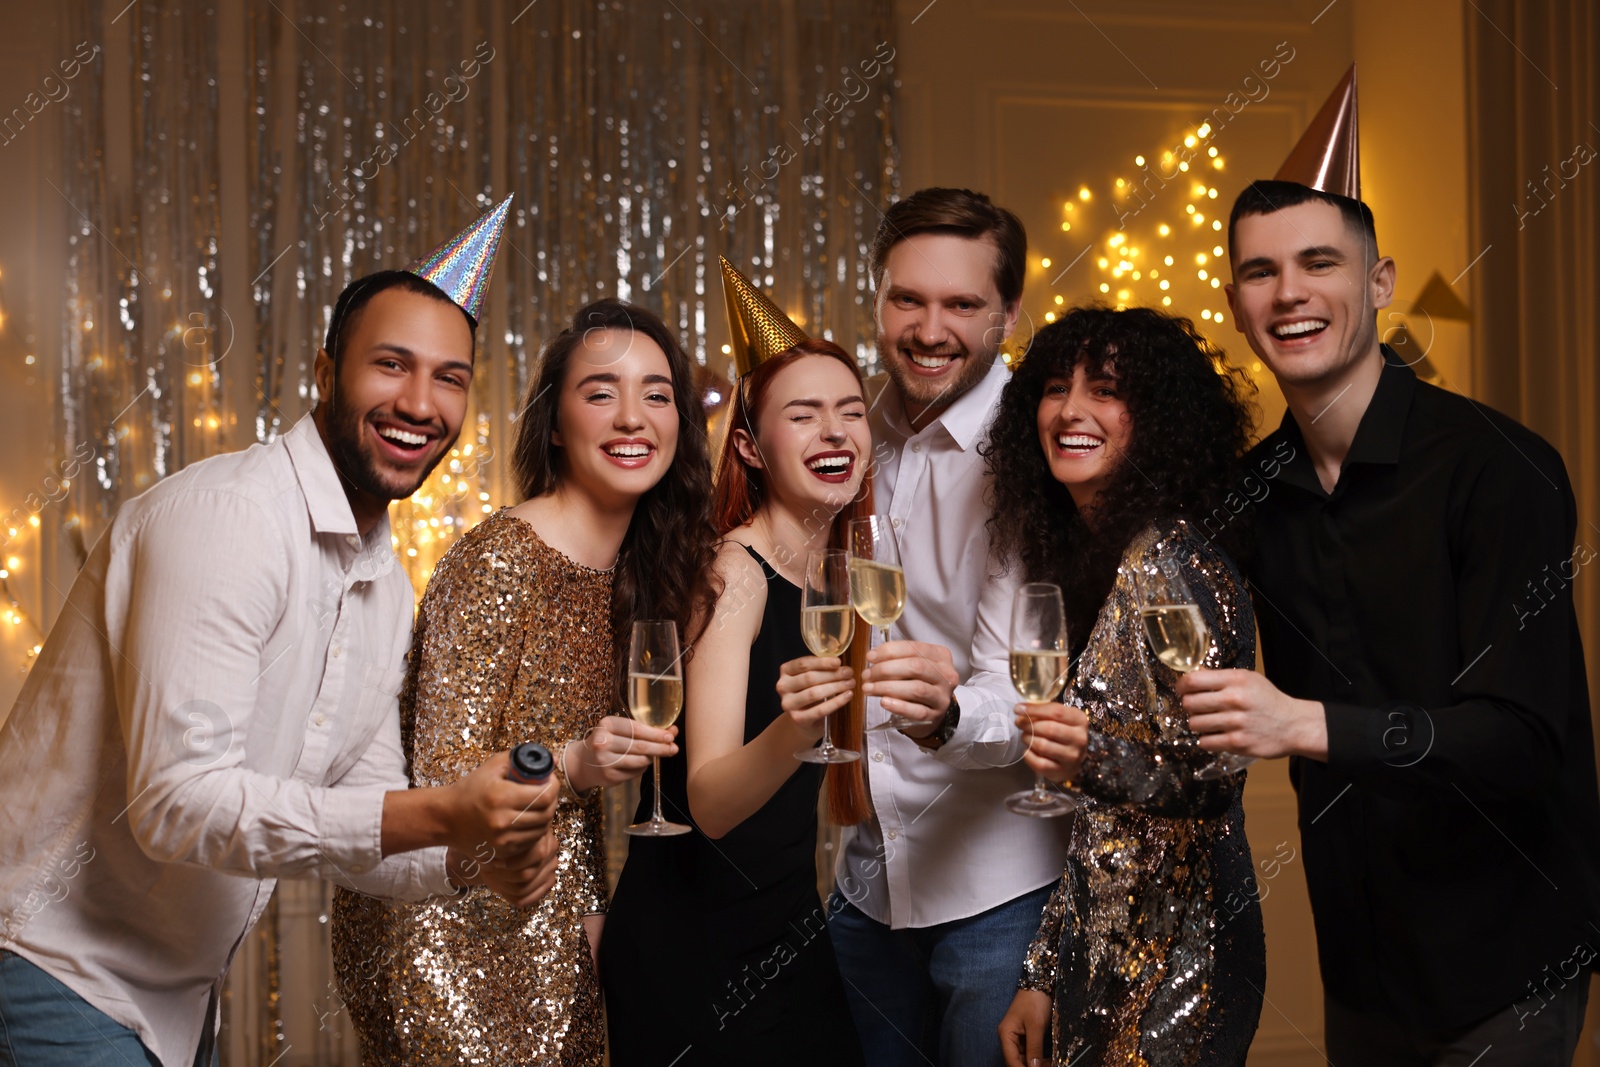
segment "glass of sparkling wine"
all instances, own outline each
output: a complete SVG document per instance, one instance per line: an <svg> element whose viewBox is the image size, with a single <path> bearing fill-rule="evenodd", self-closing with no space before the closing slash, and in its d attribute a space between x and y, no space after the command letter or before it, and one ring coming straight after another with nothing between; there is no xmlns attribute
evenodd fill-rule
<svg viewBox="0 0 1600 1067"><path fill-rule="evenodd" d="M884 516L875 515L851 520L848 529L848 569L851 603L867 625L881 629L884 642L889 639L889 628L902 614L906 600L905 579L890 521ZM870 732L923 725L916 720L892 713L886 721L867 728Z"/></svg>
<svg viewBox="0 0 1600 1067"><path fill-rule="evenodd" d="M683 679L676 624L670 621L637 621L633 624L628 671L628 695L629 709L634 719L648 726L663 729L674 724L679 716L683 702ZM660 837L690 833L691 826L665 821L661 809L661 791L662 783L659 757L652 757L654 792L653 816L650 820L628 826L625 833L635 836Z"/></svg>
<svg viewBox="0 0 1600 1067"><path fill-rule="evenodd" d="M1140 612L1149 644L1158 659L1175 672L1187 673L1201 667L1210 646L1208 627L1176 560L1163 555L1151 565L1135 570L1135 580L1140 602ZM1255 758L1231 753L1221 753L1196 772L1196 777L1209 780L1240 772Z"/></svg>
<svg viewBox="0 0 1600 1067"><path fill-rule="evenodd" d="M848 557L845 551L829 550L808 553L802 593L802 636L809 650L817 657L842 657L849 647L854 630ZM836 747L832 742L830 716L823 719L823 735L819 745L797 751L794 756L801 761L824 764L851 762L860 759L860 752Z"/></svg>
<svg viewBox="0 0 1600 1067"><path fill-rule="evenodd" d="M1010 632L1010 670L1013 683L1025 703L1040 705L1054 702L1065 691L1070 665L1064 607L1060 587L1050 583L1030 583L1022 586L1013 602ZM1015 813L1035 817L1055 817L1070 813L1079 806L1065 787L1058 788L1041 775L1036 775L1034 788L1009 795L1006 800L1007 809Z"/></svg>

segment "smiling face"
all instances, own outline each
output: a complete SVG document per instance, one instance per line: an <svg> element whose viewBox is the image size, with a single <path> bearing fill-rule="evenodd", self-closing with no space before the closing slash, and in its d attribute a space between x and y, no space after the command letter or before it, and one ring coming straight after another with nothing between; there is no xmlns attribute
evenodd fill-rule
<svg viewBox="0 0 1600 1067"><path fill-rule="evenodd" d="M315 374L320 400L316 413L317 424L360 520L415 492L456 439L464 418L473 371L473 334L463 311L445 299L392 287L376 294L360 309L352 328L346 333L337 367L326 349L318 351Z"/></svg>
<svg viewBox="0 0 1600 1067"><path fill-rule="evenodd" d="M626 329L608 328L589 330L569 359L550 442L562 450L558 463L560 478L608 507L631 507L665 475L676 453L679 425L669 360L659 345L644 334Z"/></svg>
<svg viewBox="0 0 1600 1067"><path fill-rule="evenodd" d="M1087 508L1116 475L1133 435L1132 420L1115 378L1102 371L1090 373L1081 359L1069 377L1059 375L1046 381L1037 414L1037 430L1052 476L1067 488L1080 511Z"/></svg>
<svg viewBox="0 0 1600 1067"><path fill-rule="evenodd" d="M899 389L914 424L921 424L968 392L990 369L1002 343L1014 329L1020 303L1004 305L994 279L998 249L992 239L926 231L909 236L888 249L875 303L878 351L886 371Z"/></svg>
<svg viewBox="0 0 1600 1067"><path fill-rule="evenodd" d="M1395 273L1393 260L1376 257L1361 234L1352 230L1334 205L1313 200L1266 214L1245 215L1237 221L1232 252L1235 280L1225 288L1236 326L1288 393L1297 389L1320 389L1339 384L1351 369L1378 354L1376 312L1391 302Z"/></svg>
<svg viewBox="0 0 1600 1067"><path fill-rule="evenodd" d="M763 470L766 492L800 515L818 514L830 521L859 491L872 445L862 387L856 375L837 358L820 355L806 355L783 367L768 385L755 419L756 437L743 430L735 430L734 443L746 465Z"/></svg>

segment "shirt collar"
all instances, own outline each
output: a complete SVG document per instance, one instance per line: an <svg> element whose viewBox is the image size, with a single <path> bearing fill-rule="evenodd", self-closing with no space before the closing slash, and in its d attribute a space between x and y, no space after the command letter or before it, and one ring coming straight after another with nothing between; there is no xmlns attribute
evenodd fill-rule
<svg viewBox="0 0 1600 1067"><path fill-rule="evenodd" d="M348 536L358 532L356 521L334 465L311 414L306 414L283 438L306 502L313 530L318 533Z"/></svg>
<svg viewBox="0 0 1600 1067"><path fill-rule="evenodd" d="M1346 458L1346 463L1395 464L1399 462L1404 428L1416 387L1416 373L1388 346L1380 346L1384 363L1378 384L1362 418Z"/></svg>
<svg viewBox="0 0 1600 1067"><path fill-rule="evenodd" d="M1395 464L1399 461L1405 423L1416 388L1416 375L1389 346L1380 346L1384 362L1379 381L1361 419L1344 463ZM1286 411L1278 432L1298 447L1296 456L1285 467L1290 483L1320 494L1324 493L1311 462L1302 433L1291 411Z"/></svg>
<svg viewBox="0 0 1600 1067"><path fill-rule="evenodd" d="M1001 391L1010 377L1010 369L998 354L985 377L941 413L920 432L926 432L937 426L943 428L963 451L970 450L988 425L990 415ZM892 391L897 402L885 405L886 419L906 437L916 436L906 417L904 401L891 378L884 387Z"/></svg>

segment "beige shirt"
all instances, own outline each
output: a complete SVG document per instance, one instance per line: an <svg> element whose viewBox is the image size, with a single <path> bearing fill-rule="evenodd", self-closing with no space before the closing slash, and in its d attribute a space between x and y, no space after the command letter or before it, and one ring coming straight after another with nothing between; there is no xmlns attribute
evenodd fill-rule
<svg viewBox="0 0 1600 1067"><path fill-rule="evenodd" d="M836 872L839 891L871 918L897 928L921 928L976 915L1057 880L1063 871L1070 818L1040 819L1018 816L1004 807L1006 795L1030 787L1033 777L1021 760L1025 744L1013 721L1019 697L1009 679L1010 606L1022 579L991 558L985 462L977 451L1011 373L999 358L988 374L919 433L910 429L898 389L885 382L872 407L876 511L891 520L907 580L907 604L890 637L944 645L964 683L955 690L962 714L955 735L943 747L929 752L896 730L866 733L864 760L872 815L847 838ZM876 699L867 700L868 726L887 717Z"/></svg>
<svg viewBox="0 0 1600 1067"><path fill-rule="evenodd" d="M139 1036L167 1067L190 1067L208 1020L207 1006L240 942L262 913L279 877L320 877L379 896L413 900L450 892L443 847L381 859L381 816L385 792L408 787L396 708L412 622L413 590L394 557L387 520L363 539L316 426L308 415L278 441L194 464L124 505L90 554L0 736L0 946L32 961Z"/></svg>

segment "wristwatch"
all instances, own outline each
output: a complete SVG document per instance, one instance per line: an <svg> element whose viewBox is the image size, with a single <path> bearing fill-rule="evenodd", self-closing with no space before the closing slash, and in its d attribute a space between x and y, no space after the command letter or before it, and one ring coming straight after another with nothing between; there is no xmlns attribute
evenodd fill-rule
<svg viewBox="0 0 1600 1067"><path fill-rule="evenodd" d="M936 730L932 734L922 737L911 737L913 741L926 748L940 748L952 738L960 721L961 711L958 700L953 696L944 716Z"/></svg>

